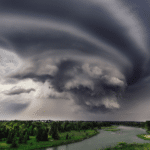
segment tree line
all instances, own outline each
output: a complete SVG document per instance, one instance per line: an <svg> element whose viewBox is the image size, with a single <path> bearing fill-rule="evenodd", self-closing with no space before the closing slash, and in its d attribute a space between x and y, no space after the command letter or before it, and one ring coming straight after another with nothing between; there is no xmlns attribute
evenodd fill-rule
<svg viewBox="0 0 150 150"><path fill-rule="evenodd" d="M61 139L60 138L60 134L64 132L68 132L73 130L78 131L84 130L84 131L89 129L97 131L99 129L101 129L101 127L105 127L113 125L125 125L130 126L147 128L148 131L150 131L150 121L142 122L111 122L113 121L107 122L98 122L94 121L90 122L82 121L57 121L43 122L37 121L39 122L29 121L19 121L15 120L17 121L1 122L0 123L0 140L4 140L9 144L11 144L11 147L17 147L18 144L27 143L27 142L30 138L30 136L35 136L37 142L42 141L48 141L48 136L50 136L55 140ZM66 135L66 139L69 139L69 135L67 133Z"/></svg>
<svg viewBox="0 0 150 150"><path fill-rule="evenodd" d="M55 140L58 140L60 137L59 133L66 132L73 130L81 132L80 131L80 130L97 129L101 129L101 123L97 122L88 122L80 121L74 122L64 121L55 121L47 123L43 122L22 121L21 121L12 121L8 122L0 122L0 140L6 140L7 143L12 145L10 146L13 147L17 147L18 144L27 143L27 139L28 140L31 138L28 136L36 136L36 138L37 142L42 141L48 141L48 135L53 136L51 137ZM67 140L69 138L67 134L66 137Z"/></svg>

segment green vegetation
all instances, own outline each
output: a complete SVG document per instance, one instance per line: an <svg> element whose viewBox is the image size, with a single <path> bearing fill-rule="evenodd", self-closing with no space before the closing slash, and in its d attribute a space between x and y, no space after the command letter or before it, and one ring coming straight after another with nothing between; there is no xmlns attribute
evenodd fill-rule
<svg viewBox="0 0 150 150"><path fill-rule="evenodd" d="M83 140L87 138L89 138L99 133L97 130L101 128L101 124L97 122L81 122L83 121L75 122L71 122L67 121L63 122L53 122L47 123L43 122L25 121L11 121L9 122L0 122L0 149L15 149L20 150L25 149L29 150L30 149L36 149L50 147L71 143Z"/></svg>
<svg viewBox="0 0 150 150"><path fill-rule="evenodd" d="M124 142L120 142L119 144L116 145L118 146L106 148L103 150L150 150L150 144L149 143L141 144L136 143L128 144ZM101 150L103 149L98 149Z"/></svg>
<svg viewBox="0 0 150 150"><path fill-rule="evenodd" d="M101 127L101 129L107 130L108 129L115 129L119 126L112 125L112 126L105 127Z"/></svg>
<svg viewBox="0 0 150 150"><path fill-rule="evenodd" d="M145 124L145 128L147 132L147 134L140 134L136 136L138 137L145 140L150 140L150 121L146 121Z"/></svg>
<svg viewBox="0 0 150 150"><path fill-rule="evenodd" d="M34 149L41 148L50 147L66 144L75 142L80 141L87 138L91 137L97 134L98 132L97 133L93 130L87 130L85 131L81 130L80 132L76 131L65 132L60 134L60 138L59 140L55 140L51 137L53 136L48 136L48 141L41 141L37 142L36 137L37 136L30 136L30 140L28 140L26 144L24 142L23 144L19 144L17 150L28 149L26 150L30 149ZM11 145L6 143L5 141L1 141L0 143L0 147L7 148L11 147ZM66 137L67 133L69 138L67 140ZM10 148L10 150L13 149L15 148Z"/></svg>
<svg viewBox="0 0 150 150"><path fill-rule="evenodd" d="M106 150L150 150L150 143L146 143L142 144L136 143L128 144L124 142L122 142L118 143L115 147L110 147L103 149ZM150 121L146 121L146 122L139 123L133 122L129 123L131 122L125 123L126 124L130 126L138 127L143 128L147 130L147 134L140 134L136 136L138 137L145 140L150 140ZM111 128L114 129L116 128L114 127L108 127L106 128L102 127L102 129L108 130L110 129L111 131Z"/></svg>
<svg viewBox="0 0 150 150"><path fill-rule="evenodd" d="M120 131L120 129L107 129L104 131L114 131L112 132Z"/></svg>
<svg viewBox="0 0 150 150"><path fill-rule="evenodd" d="M19 150L26 149L30 150L31 149L37 149L56 146L80 141L98 134L98 129L102 129L106 131L119 131L119 129L117 129L118 125L125 125L145 128L147 131L147 133L150 133L149 122L140 122L142 123L136 122L95 122L73 121L59 121L55 122L49 121L51 122L31 121L20 121L14 120L16 121L6 121L0 122L0 149L11 149L9 150L15 149ZM142 147L148 148L149 145L120 143L114 148L119 149L124 149L124 147L128 149L138 149L138 147ZM144 135L138 135L138 137L145 139ZM112 126L111 127L112 124L116 124Z"/></svg>
<svg viewBox="0 0 150 150"><path fill-rule="evenodd" d="M100 128L106 131L111 131L115 132L120 130L121 129L117 129L116 130L117 126L112 126L108 127L102 127Z"/></svg>
<svg viewBox="0 0 150 150"><path fill-rule="evenodd" d="M145 134L140 134L136 136L138 137L145 140L150 140L150 134L149 136Z"/></svg>
<svg viewBox="0 0 150 150"><path fill-rule="evenodd" d="M145 127L149 132L150 130L150 121L146 121L145 126Z"/></svg>

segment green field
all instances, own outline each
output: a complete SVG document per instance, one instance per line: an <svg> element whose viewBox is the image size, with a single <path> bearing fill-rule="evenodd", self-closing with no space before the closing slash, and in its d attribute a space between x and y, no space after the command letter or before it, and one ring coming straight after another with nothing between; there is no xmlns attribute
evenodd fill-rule
<svg viewBox="0 0 150 150"><path fill-rule="evenodd" d="M27 144L18 144L18 148L9 148L11 144L7 144L6 141L0 141L0 149L4 148L6 149L15 150L15 149L19 150L23 150L36 149L41 148L52 147L65 144L81 141L87 138L89 138L99 133L94 131L96 130L89 130L83 131L83 130L79 132L78 131L74 131L66 132L58 134L60 135L60 139L59 140L55 140L50 136L48 136L48 141L41 141L37 142L36 140L36 136L29 136L30 138L31 139L27 141ZM66 136L68 132L69 137L68 141L67 139L66 141ZM4 138L3 140L5 140Z"/></svg>

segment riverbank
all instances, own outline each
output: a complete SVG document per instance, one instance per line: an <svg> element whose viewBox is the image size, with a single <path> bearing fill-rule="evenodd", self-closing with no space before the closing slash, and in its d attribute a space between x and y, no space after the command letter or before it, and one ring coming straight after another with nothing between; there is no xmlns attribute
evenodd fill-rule
<svg viewBox="0 0 150 150"><path fill-rule="evenodd" d="M146 127L145 129L147 133L148 134L140 134L136 136L138 137L145 140L150 140L150 131L146 130L148 129Z"/></svg>
<svg viewBox="0 0 150 150"><path fill-rule="evenodd" d="M122 143L118 143L117 146L113 147L111 147L103 149L98 149L101 150L149 150L150 148L150 144L148 143L141 144L137 143L128 144L124 142L120 142Z"/></svg>
<svg viewBox="0 0 150 150"><path fill-rule="evenodd" d="M98 150L150 150L150 143L142 143L144 144L138 143L131 143L129 144L125 142L119 142L116 146L112 147L111 146L107 148L101 149ZM147 131L147 134L138 134L137 137L142 139L145 140L149 140L150 142L150 131ZM145 127L144 129L146 129Z"/></svg>
<svg viewBox="0 0 150 150"><path fill-rule="evenodd" d="M18 147L16 148L10 148L10 144L7 144L6 141L0 141L0 149L19 150L32 150L36 149L52 147L68 144L77 142L81 141L85 139L87 139L94 136L98 134L99 132L94 131L96 130L84 130L86 131L81 130L80 132L78 131L73 131L61 133L58 135L60 135L60 139L58 140L52 140L54 139L50 136L48 136L48 141L41 141L37 142L35 136L30 136L30 140L27 141L27 144L18 144ZM67 140L66 137L67 133L69 136L69 137Z"/></svg>

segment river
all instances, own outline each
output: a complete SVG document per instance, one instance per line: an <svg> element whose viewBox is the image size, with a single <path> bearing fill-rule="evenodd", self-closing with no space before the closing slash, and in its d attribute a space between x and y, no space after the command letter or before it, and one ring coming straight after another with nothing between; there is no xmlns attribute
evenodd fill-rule
<svg viewBox="0 0 150 150"><path fill-rule="evenodd" d="M139 128L123 126L118 126L117 128L121 130L116 132L100 130L100 133L97 135L93 137L79 142L66 145L58 146L59 147L46 148L46 150L98 150L99 148L103 148L111 146L115 146L118 142L135 143L133 142L140 143L150 143L150 141L146 141L137 137L136 135L139 134L146 134L146 130Z"/></svg>

